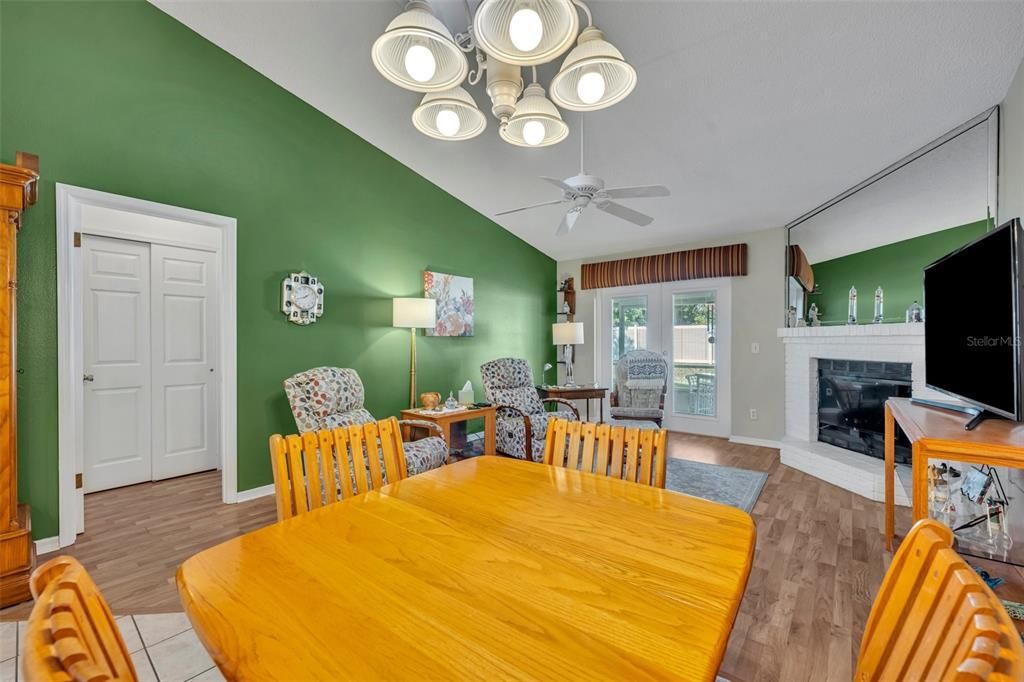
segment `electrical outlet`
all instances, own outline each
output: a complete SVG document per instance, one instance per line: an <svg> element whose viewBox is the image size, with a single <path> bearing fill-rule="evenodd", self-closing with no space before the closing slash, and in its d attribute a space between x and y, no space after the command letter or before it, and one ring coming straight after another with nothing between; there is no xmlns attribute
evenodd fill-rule
<svg viewBox="0 0 1024 682"><path fill-rule="evenodd" d="M760 349L759 344L760 343L754 342L752 343L751 344L751 353L754 354L759 354Z"/></svg>
<svg viewBox="0 0 1024 682"><path fill-rule="evenodd" d="M756 408L751 408L749 412L750 416L750 420L754 420L754 421L758 420L758 412Z"/></svg>

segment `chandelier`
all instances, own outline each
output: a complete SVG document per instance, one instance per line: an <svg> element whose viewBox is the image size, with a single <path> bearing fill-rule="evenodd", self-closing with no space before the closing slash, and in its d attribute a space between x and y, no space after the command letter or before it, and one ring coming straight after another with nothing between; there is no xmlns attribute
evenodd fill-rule
<svg viewBox="0 0 1024 682"><path fill-rule="evenodd" d="M465 31L454 35L433 12L427 0L410 0L402 13L393 20L372 46L371 58L379 73L395 85L425 95L411 116L414 126L422 133L438 140L457 141L472 139L486 130L488 119L462 84L477 85L486 78L485 89L491 101L491 113L499 122L499 137L511 144L526 147L542 147L556 144L567 138L570 131L557 106L582 113L604 109L621 101L631 93L637 82L636 71L594 25L591 10L580 0L482 0ZM550 83L549 92L537 81L537 66L555 60L568 51L559 70ZM524 85L523 68L529 69L531 83ZM580 31L580 10L585 16L588 24ZM476 68L471 70L467 55L474 55Z"/></svg>

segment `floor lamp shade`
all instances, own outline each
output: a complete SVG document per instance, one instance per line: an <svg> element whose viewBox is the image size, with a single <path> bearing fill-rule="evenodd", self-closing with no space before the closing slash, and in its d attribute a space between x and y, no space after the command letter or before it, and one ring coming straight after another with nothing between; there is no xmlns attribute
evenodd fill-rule
<svg viewBox="0 0 1024 682"><path fill-rule="evenodd" d="M393 327L402 328L433 328L436 324L436 300L425 298L393 298Z"/></svg>
<svg viewBox="0 0 1024 682"><path fill-rule="evenodd" d="M584 327L583 323L577 322L565 322L561 323L552 324L553 345L579 345L584 343Z"/></svg>
<svg viewBox="0 0 1024 682"><path fill-rule="evenodd" d="M408 328L410 332L410 394L409 403L411 409L416 406L416 337L418 328L434 328L436 324L436 300L425 298L393 298L393 327L400 328Z"/></svg>

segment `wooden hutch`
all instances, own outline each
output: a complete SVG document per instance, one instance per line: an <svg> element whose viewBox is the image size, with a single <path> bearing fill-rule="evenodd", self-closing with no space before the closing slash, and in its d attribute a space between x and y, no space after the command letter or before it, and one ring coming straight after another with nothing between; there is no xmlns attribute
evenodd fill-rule
<svg viewBox="0 0 1024 682"><path fill-rule="evenodd" d="M23 212L36 201L38 188L38 159L34 155L18 152L15 165L0 164L0 208L3 214L3 232L0 236L0 268L3 281L0 287L0 608L30 599L29 578L34 566L34 547L32 543L29 505L17 503L16 333L17 237Z"/></svg>

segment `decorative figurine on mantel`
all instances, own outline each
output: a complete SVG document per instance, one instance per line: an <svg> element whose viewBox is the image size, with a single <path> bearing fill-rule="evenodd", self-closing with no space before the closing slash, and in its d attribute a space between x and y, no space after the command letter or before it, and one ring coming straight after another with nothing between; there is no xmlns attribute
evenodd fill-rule
<svg viewBox="0 0 1024 682"><path fill-rule="evenodd" d="M816 303L812 303L809 308L808 314L809 322L809 326L814 327L818 327L821 325L819 317L819 311Z"/></svg>
<svg viewBox="0 0 1024 682"><path fill-rule="evenodd" d="M906 323L924 323L924 311L921 305L915 299L907 310L906 315Z"/></svg>
<svg viewBox="0 0 1024 682"><path fill-rule="evenodd" d="M876 289L874 296L874 311L873 324L879 324L883 323L884 317L884 293L882 287L879 285Z"/></svg>
<svg viewBox="0 0 1024 682"><path fill-rule="evenodd" d="M796 307L792 305L788 307L787 314L787 327L792 328L797 327L797 314Z"/></svg>
<svg viewBox="0 0 1024 682"><path fill-rule="evenodd" d="M857 291L855 286L851 286L849 294L848 317L848 325L857 325Z"/></svg>

